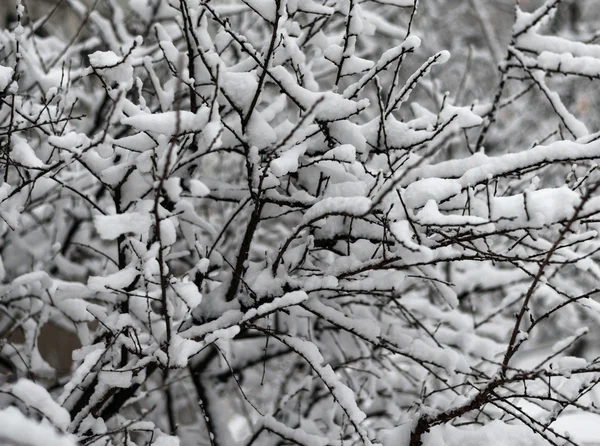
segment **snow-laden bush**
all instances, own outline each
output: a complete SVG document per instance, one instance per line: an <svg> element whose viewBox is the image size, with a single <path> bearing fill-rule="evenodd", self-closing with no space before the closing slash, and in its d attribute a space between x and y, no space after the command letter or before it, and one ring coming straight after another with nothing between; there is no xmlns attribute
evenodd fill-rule
<svg viewBox="0 0 600 446"><path fill-rule="evenodd" d="M470 0L472 26L484 34L483 44L471 45L458 25L453 35L442 35L442 2L423 2L423 13L414 0L231 0L144 0L87 2L68 0L33 21L18 1L14 23L0 33L0 362L5 370L0 383L0 442L18 445L355 445L415 446L580 444L578 433L565 431L565 416L595 416L600 368L583 336L598 322L600 178L600 134L590 129L598 116L582 102L600 75L600 47L585 27L568 30L552 21L561 0L550 0L528 12L515 7L511 34L506 44L485 1ZM75 334L79 343L65 369L56 371L41 345L51 326L60 351ZM78 17L76 28L59 33L42 32L57 13ZM445 65L454 78L445 82Z"/></svg>

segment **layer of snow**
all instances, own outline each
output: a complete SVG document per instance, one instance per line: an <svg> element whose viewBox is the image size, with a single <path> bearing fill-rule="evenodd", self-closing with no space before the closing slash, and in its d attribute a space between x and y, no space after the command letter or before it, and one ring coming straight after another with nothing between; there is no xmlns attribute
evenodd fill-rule
<svg viewBox="0 0 600 446"><path fill-rule="evenodd" d="M138 130L146 132L152 132L170 136L185 133L202 131L206 124L208 123L210 110L203 106L196 114L184 110L150 114L146 113L141 113L121 119L122 124L131 126Z"/></svg>
<svg viewBox="0 0 600 446"><path fill-rule="evenodd" d="M76 446L77 442L74 436L59 434L51 425L40 423L26 417L14 407L8 407L4 409L0 409L0 443L7 444L27 446L38 446L42 445L49 446Z"/></svg>
<svg viewBox="0 0 600 446"><path fill-rule="evenodd" d="M38 411L46 417L55 426L62 431L66 431L71 420L68 411L66 410L53 400L48 391L41 386L27 379L21 379L11 387L10 392L18 398L28 406Z"/></svg>
<svg viewBox="0 0 600 446"><path fill-rule="evenodd" d="M305 224L320 218L332 215L342 215L358 217L362 216L369 212L371 205L371 200L365 197L329 197L331 198L326 198L313 205L310 209L306 211L303 217L303 221Z"/></svg>
<svg viewBox="0 0 600 446"><path fill-rule="evenodd" d="M94 218L94 225L101 238L105 240L116 240L119 236L127 234L134 234L139 235L147 233L152 223L151 217L147 213L131 212L113 215L96 215Z"/></svg>
<svg viewBox="0 0 600 446"><path fill-rule="evenodd" d="M14 72L13 68L0 65L0 91L1 91L5 90L12 81L12 79Z"/></svg>

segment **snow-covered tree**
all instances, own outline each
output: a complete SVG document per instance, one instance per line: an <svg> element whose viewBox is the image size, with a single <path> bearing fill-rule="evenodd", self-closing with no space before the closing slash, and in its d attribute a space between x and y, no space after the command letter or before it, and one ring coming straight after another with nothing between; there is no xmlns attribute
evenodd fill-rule
<svg viewBox="0 0 600 446"><path fill-rule="evenodd" d="M33 12L31 1L17 1L12 19L0 36L0 442L17 445L358 445L417 446L582 444L589 439L576 425L598 415L600 365L586 336L600 327L600 238L597 232L600 214L600 122L593 106L600 66L595 0L524 2L502 16L486 1L346 0L65 0ZM49 333L69 360L57 368L43 347Z"/></svg>

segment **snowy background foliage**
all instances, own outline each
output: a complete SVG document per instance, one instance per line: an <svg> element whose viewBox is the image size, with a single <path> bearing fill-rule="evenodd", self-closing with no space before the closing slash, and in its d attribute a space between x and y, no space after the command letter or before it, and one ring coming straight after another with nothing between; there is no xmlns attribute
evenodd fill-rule
<svg viewBox="0 0 600 446"><path fill-rule="evenodd" d="M600 207L599 22L598 1L421 0L201 0L4 0L0 49L0 443L14 445L237 445L528 446L600 444L598 400L600 311Z"/></svg>

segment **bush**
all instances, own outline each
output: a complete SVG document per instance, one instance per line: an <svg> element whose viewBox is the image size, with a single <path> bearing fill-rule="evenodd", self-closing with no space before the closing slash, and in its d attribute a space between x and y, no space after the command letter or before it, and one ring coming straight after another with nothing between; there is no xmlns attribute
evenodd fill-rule
<svg viewBox="0 0 600 446"><path fill-rule="evenodd" d="M0 439L7 444L158 445L370 445L399 446L481 444L509 445L582 444L587 432L566 432L596 414L598 363L585 335L598 321L600 177L600 135L592 101L600 71L600 45L595 44L593 1L528 3L502 14L483 2L360 1L278 0L143 0L92 2L68 1L33 15L18 1L14 21L0 33L0 311L0 361L6 370L0 383Z"/></svg>

